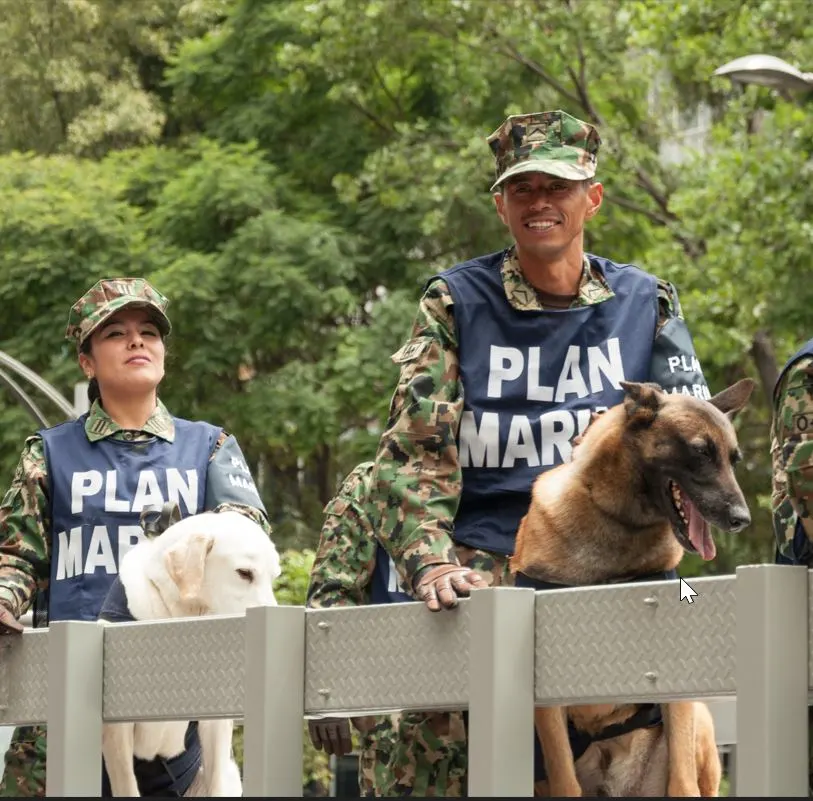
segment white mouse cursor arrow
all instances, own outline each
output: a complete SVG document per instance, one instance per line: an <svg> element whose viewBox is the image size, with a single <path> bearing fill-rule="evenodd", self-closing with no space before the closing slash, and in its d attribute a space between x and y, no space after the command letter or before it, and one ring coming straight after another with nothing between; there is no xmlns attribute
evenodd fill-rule
<svg viewBox="0 0 813 801"><path fill-rule="evenodd" d="M682 577L679 581L680 601L686 600L690 604L694 602L694 596L699 595Z"/></svg>

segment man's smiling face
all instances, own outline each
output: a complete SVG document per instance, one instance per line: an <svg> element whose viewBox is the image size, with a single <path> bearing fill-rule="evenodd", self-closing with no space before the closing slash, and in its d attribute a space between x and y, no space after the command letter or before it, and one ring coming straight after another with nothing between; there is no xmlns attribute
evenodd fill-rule
<svg viewBox="0 0 813 801"><path fill-rule="evenodd" d="M520 258L545 261L563 257L574 244L581 249L583 227L586 220L595 215L601 204L604 189L599 182L577 181L569 180L539 172L527 172L508 178L501 190L493 195L499 217L513 235Z"/></svg>

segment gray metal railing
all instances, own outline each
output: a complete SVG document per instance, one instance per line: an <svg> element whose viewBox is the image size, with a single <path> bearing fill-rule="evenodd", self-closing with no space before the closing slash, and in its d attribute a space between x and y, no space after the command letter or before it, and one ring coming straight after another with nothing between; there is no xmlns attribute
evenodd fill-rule
<svg viewBox="0 0 813 801"><path fill-rule="evenodd" d="M357 715L394 710L470 709L469 796L531 796L533 779L533 706L587 702L710 699L713 705L736 699L736 786L739 796L807 796L807 706L811 677L808 611L813 595L807 569L762 564L737 568L736 575L692 580L697 596L692 604L679 602L678 581L542 592L513 588L478 590L454 611L430 615L421 603L320 610L290 607L251 608L246 615L104 626L95 623L63 622L0 641L0 725L49 723L47 795L99 797L101 767L100 744L102 721L198 719L228 717L244 719L244 792L246 796L302 796L302 716Z"/></svg>

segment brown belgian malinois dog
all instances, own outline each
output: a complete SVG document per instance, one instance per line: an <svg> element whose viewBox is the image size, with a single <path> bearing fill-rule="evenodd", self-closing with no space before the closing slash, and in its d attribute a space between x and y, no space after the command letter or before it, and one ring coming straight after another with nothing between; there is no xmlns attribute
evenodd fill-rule
<svg viewBox="0 0 813 801"><path fill-rule="evenodd" d="M574 446L572 460L540 475L534 482L530 507L520 524L510 568L513 573L548 586L583 586L629 581L675 569L686 551L710 560L717 554L709 524L729 532L738 532L750 524L750 513L733 469L740 456L733 418L745 406L756 384L745 378L707 400L665 392L656 384L623 382L624 402L595 417ZM721 772L711 716L704 703L689 701L658 705L608 704L535 708L535 724L546 772L545 780L535 782L536 796L718 796ZM592 738L583 753L574 755L568 728ZM658 710L657 722L637 723L645 706Z"/></svg>

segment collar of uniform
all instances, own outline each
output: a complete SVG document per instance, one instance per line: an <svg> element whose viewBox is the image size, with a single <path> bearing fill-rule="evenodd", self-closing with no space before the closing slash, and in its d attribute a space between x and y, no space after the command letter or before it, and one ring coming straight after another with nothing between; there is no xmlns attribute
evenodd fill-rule
<svg viewBox="0 0 813 801"><path fill-rule="evenodd" d="M100 440L114 435L123 430L105 411L97 399L90 408L85 425L85 432L91 442ZM169 442L174 442L174 424L171 416L162 402L158 399L157 406L141 430L145 434L157 436Z"/></svg>
<svg viewBox="0 0 813 801"><path fill-rule="evenodd" d="M508 302L515 308L522 311L539 311L545 309L535 289L526 278L516 256L515 246L506 251L501 270L502 279ZM583 257L583 270L577 297L574 302L573 306L583 306L596 304L614 297L614 293L601 272L591 264L586 254Z"/></svg>

